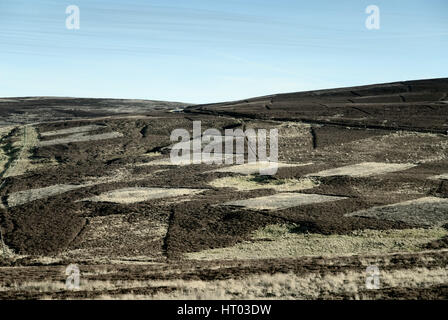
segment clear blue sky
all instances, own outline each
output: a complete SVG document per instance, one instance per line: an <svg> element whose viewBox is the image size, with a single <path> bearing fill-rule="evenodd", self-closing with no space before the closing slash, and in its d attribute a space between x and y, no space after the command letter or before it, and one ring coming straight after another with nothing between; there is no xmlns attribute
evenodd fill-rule
<svg viewBox="0 0 448 320"><path fill-rule="evenodd" d="M196 103L221 101L277 93L414 79L448 77L448 0L314 0L310 1L290 0L107 0L0 0L0 96L59 96L137 98L191 102ZM80 30L69 30L65 28L66 7L73 4L80 8ZM380 30L369 30L365 27L366 7L373 4L380 8Z"/></svg>

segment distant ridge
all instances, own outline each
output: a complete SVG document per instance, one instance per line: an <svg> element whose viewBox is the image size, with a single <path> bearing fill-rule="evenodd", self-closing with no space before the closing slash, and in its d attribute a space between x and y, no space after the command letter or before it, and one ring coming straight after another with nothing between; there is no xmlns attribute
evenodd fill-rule
<svg viewBox="0 0 448 320"><path fill-rule="evenodd" d="M448 78L438 78L440 79L417 80L349 87L291 93L277 94L237 101L191 106L184 110L190 113L205 113L219 115L226 115L260 119L266 119L286 121L301 121L305 122L329 124L342 126L397 130L407 130L424 132L443 133L448 132L448 105L445 101L448 95Z"/></svg>

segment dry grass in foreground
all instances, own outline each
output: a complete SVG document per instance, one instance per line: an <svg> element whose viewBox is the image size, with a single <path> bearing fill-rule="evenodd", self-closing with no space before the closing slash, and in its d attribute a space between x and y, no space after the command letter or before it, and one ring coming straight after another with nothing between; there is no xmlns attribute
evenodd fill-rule
<svg viewBox="0 0 448 320"><path fill-rule="evenodd" d="M81 281L79 291L88 292L98 299L247 299L313 299L345 296L354 299L367 299L365 283L366 279L365 270L324 274L314 273L300 275L289 273L265 274L249 276L243 279L235 279L208 281L193 280L189 281L183 280L154 281L150 280L140 281L111 280L99 281L92 280L86 281ZM409 289L421 289L446 284L448 277L448 270L444 268L429 269L425 268L413 268L388 271L380 271L380 289L404 288ZM32 282L16 283L7 287L0 287L0 293L10 291L37 293L41 299L50 299L53 293L62 293L67 292L64 281L45 281L41 282ZM121 290L138 292L141 289L154 289L155 294L107 294L108 291ZM157 292L159 288L171 288L170 292Z"/></svg>

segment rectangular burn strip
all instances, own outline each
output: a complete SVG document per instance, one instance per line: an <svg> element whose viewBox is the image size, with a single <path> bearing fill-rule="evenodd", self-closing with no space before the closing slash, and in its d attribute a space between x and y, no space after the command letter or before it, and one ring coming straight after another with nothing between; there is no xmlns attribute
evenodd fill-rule
<svg viewBox="0 0 448 320"><path fill-rule="evenodd" d="M39 134L43 137L55 136L60 135L73 134L77 133L93 131L105 128L108 126L100 125L88 125L84 126L76 127L58 130L43 132Z"/></svg>
<svg viewBox="0 0 448 320"><path fill-rule="evenodd" d="M331 196L316 194L288 193L278 193L278 194L267 196L227 202L221 205L228 206L232 206L243 207L248 209L261 210L277 210L306 205L347 199L347 197Z"/></svg>
<svg viewBox="0 0 448 320"><path fill-rule="evenodd" d="M426 197L389 205L376 207L351 213L344 215L350 217L354 216L361 217L366 217L392 221L399 221L413 225L428 227L442 226L448 222L448 199L444 198L430 197Z"/></svg>
<svg viewBox="0 0 448 320"><path fill-rule="evenodd" d="M38 142L40 147L47 146L80 142L94 141L99 140L103 140L123 137L123 134L122 134L118 132L108 132L110 133L105 133L93 135L86 135L82 133L73 134L69 136L62 138L51 140Z"/></svg>
<svg viewBox="0 0 448 320"><path fill-rule="evenodd" d="M414 164L404 163L386 163L366 162L357 164L351 165L324 170L316 173L308 174L307 176L325 177L336 176L366 177L371 176L402 171L409 169L416 166Z"/></svg>
<svg viewBox="0 0 448 320"><path fill-rule="evenodd" d="M159 199L192 195L205 191L204 189L175 188L141 187L135 187L131 188L126 188L114 190L100 194L100 195L80 200L82 201L105 202L117 203L122 204L127 204L136 203Z"/></svg>

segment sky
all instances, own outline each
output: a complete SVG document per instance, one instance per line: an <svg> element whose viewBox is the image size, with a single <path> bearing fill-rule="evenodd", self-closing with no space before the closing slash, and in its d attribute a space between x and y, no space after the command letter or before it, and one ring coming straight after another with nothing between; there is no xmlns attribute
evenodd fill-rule
<svg viewBox="0 0 448 320"><path fill-rule="evenodd" d="M233 100L284 92L291 92L417 79L448 77L448 0L315 0L311 1L289 0L107 0L0 0L0 97L55 96L145 99L201 103ZM365 22L369 15L365 10L370 4L379 7L379 29L367 29ZM66 7L76 5L79 9L79 30L66 27Z"/></svg>

